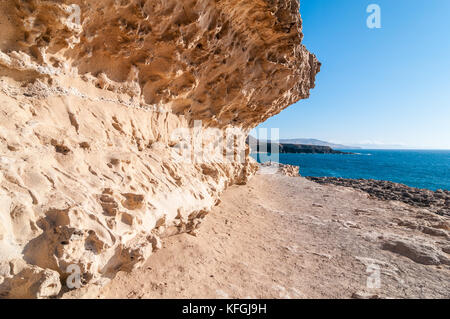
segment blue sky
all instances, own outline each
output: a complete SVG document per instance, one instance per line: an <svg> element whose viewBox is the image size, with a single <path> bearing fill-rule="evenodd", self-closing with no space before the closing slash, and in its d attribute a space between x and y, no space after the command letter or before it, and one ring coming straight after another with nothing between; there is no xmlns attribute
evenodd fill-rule
<svg viewBox="0 0 450 319"><path fill-rule="evenodd" d="M300 10L303 20L304 44L323 63L321 72L316 79L316 88L312 90L310 99L300 101L258 127L280 128L280 138L316 138L346 144L365 143L397 144L420 148L450 149L450 0L301 0ZM372 3L380 5L382 29L369 29L366 25L366 20L369 15L366 11L367 6Z"/></svg>

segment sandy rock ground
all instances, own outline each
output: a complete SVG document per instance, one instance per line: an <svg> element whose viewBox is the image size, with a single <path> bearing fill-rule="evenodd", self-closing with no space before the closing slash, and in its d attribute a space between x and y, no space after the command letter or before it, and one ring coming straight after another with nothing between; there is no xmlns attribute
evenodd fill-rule
<svg viewBox="0 0 450 319"><path fill-rule="evenodd" d="M354 189L330 185L320 185L302 178L259 173L246 186L233 186L226 191L220 204L215 207L195 236L187 234L166 238L163 243L164 248L158 251L140 268L129 273L121 272L105 286L68 293L63 297L118 298L450 298L450 262L449 219L424 209L419 209L400 202L370 199L367 194Z"/></svg>

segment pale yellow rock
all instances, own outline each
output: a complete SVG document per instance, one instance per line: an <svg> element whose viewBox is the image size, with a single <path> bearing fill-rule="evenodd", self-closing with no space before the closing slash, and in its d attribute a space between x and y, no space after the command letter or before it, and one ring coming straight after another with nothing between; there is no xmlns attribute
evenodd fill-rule
<svg viewBox="0 0 450 319"><path fill-rule="evenodd" d="M218 201L222 191L231 184L244 184L258 167L248 156L245 139L251 129L296 101L308 97L321 63L303 47L298 1L292 0L215 1L211 0L84 1L5 0L0 4L0 262L8 264L13 259L24 260L24 281L3 277L0 289L4 297L49 297L60 293L59 276L64 283L69 265L77 265L81 270L82 284L94 283L122 269L130 269L138 265L160 246L159 238L183 232L194 233L201 221ZM29 284L35 288L26 292Z"/></svg>
<svg viewBox="0 0 450 319"><path fill-rule="evenodd" d="M28 298L32 297L41 298L46 298L56 296L59 292L61 288L60 278L58 272L48 269L43 269L39 267L26 264L26 262L20 259L13 259L8 262L0 262L0 297L17 298Z"/></svg>

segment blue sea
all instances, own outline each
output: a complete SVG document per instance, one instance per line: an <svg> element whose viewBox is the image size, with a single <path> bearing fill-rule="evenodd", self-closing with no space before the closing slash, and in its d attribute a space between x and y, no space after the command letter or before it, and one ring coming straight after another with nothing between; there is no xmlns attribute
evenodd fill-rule
<svg viewBox="0 0 450 319"><path fill-rule="evenodd" d="M385 180L404 184L412 187L423 188L433 190L441 189L450 190L450 150L358 150L342 150L348 152L357 153L353 155L331 154L278 154L280 163L300 166L300 174L303 176L314 176L319 177L326 176L359 179L368 179ZM260 162L259 154L252 154L252 156Z"/></svg>

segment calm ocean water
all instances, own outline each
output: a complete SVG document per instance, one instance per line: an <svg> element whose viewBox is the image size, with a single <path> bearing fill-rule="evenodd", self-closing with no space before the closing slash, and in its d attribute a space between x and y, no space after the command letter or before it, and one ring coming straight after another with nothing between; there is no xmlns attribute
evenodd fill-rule
<svg viewBox="0 0 450 319"><path fill-rule="evenodd" d="M384 180L400 183L413 187L430 189L431 190L441 189L450 190L450 150L359 150L344 150L349 152L358 153L354 155L324 154L279 154L279 161L284 164L288 164L300 166L300 174L303 176L326 176L348 178L356 178ZM258 160L256 153L251 155Z"/></svg>

